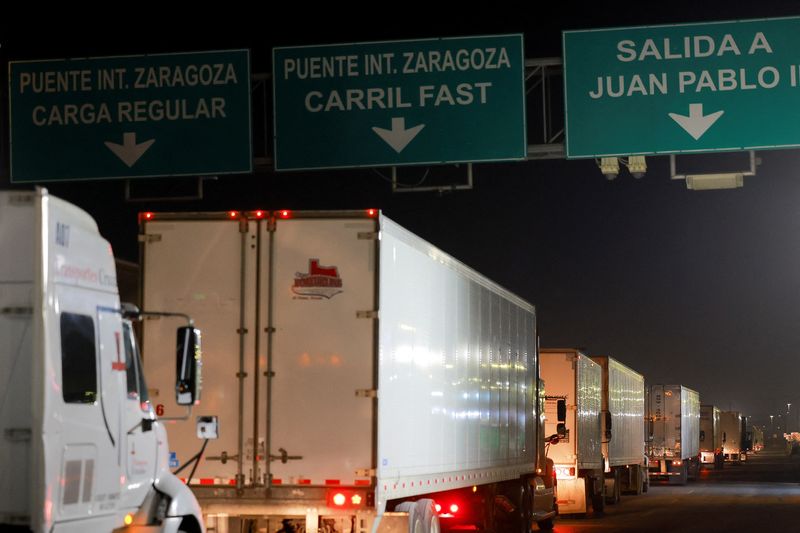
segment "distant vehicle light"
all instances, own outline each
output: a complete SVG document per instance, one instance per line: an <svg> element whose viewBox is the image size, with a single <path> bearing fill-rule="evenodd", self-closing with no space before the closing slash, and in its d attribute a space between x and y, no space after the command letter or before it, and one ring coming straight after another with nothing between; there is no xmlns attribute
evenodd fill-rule
<svg viewBox="0 0 800 533"><path fill-rule="evenodd" d="M229 218L234 219L238 217L238 212L236 211L229 211L228 214Z"/></svg>
<svg viewBox="0 0 800 533"><path fill-rule="evenodd" d="M672 464L675 466L680 466L682 465L682 461L680 460L674 460Z"/></svg>
<svg viewBox="0 0 800 533"><path fill-rule="evenodd" d="M265 212L261 210L257 210L254 214L255 218L259 219L264 218L265 214Z"/></svg>
<svg viewBox="0 0 800 533"><path fill-rule="evenodd" d="M354 505L361 505L362 501L362 497L358 494L354 494L351 498L351 503Z"/></svg>
<svg viewBox="0 0 800 533"><path fill-rule="evenodd" d="M341 493L338 493L333 496L333 501L335 505L340 506L344 505L346 501L346 499L345 495Z"/></svg>
<svg viewBox="0 0 800 533"><path fill-rule="evenodd" d="M458 512L459 508L460 507L456 504L454 503L449 506L450 513L455 514Z"/></svg>
<svg viewBox="0 0 800 533"><path fill-rule="evenodd" d="M378 212L378 210L376 209L369 209L367 210L367 214L369 217L373 217L377 216Z"/></svg>
<svg viewBox="0 0 800 533"><path fill-rule="evenodd" d="M435 511L438 513L440 513L442 509L441 505L437 503L433 506L435 506Z"/></svg>
<svg viewBox="0 0 800 533"><path fill-rule="evenodd" d="M146 220L150 220L154 217L154 213L150 212L146 212L141 216Z"/></svg>
<svg viewBox="0 0 800 533"><path fill-rule="evenodd" d="M287 210L281 210L280 212L279 210L278 216L283 219L287 219L291 217L291 211Z"/></svg>
<svg viewBox="0 0 800 533"><path fill-rule="evenodd" d="M125 525L128 526L132 524L133 522L133 515L129 513L125 515L124 520Z"/></svg>

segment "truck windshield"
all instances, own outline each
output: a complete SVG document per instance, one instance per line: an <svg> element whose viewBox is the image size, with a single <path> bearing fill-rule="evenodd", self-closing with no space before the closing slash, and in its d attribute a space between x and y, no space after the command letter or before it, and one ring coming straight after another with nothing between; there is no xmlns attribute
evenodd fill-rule
<svg viewBox="0 0 800 533"><path fill-rule="evenodd" d="M123 333L125 349L127 388L128 398L140 401L142 410L149 411L149 398L147 388L144 379L138 346L136 342L133 329L129 321L123 321Z"/></svg>

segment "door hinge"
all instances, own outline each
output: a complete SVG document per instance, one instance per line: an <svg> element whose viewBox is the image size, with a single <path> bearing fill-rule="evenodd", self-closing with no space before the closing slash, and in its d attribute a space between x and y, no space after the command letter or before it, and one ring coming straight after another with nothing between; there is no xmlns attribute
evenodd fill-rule
<svg viewBox="0 0 800 533"><path fill-rule="evenodd" d="M380 233L376 232L358 232L357 236L359 240L377 240Z"/></svg>
<svg viewBox="0 0 800 533"><path fill-rule="evenodd" d="M355 392L356 397L371 398L377 398L377 390L375 389L357 389Z"/></svg>
<svg viewBox="0 0 800 533"><path fill-rule="evenodd" d="M357 318L370 319L378 319L380 313L376 310L365 310L363 311L357 311L356 316L357 314Z"/></svg>
<svg viewBox="0 0 800 533"><path fill-rule="evenodd" d="M360 477L375 477L376 475L376 470L374 469L357 469L355 472L355 476Z"/></svg>
<svg viewBox="0 0 800 533"><path fill-rule="evenodd" d="M162 239L162 234L138 234L138 242L147 243L160 242Z"/></svg>
<svg viewBox="0 0 800 533"><path fill-rule="evenodd" d="M29 316L33 314L33 307L6 307L1 309L0 310L0 314L3 315Z"/></svg>
<svg viewBox="0 0 800 533"><path fill-rule="evenodd" d="M12 442L23 442L30 441L32 432L30 428L6 428L4 434L6 439Z"/></svg>

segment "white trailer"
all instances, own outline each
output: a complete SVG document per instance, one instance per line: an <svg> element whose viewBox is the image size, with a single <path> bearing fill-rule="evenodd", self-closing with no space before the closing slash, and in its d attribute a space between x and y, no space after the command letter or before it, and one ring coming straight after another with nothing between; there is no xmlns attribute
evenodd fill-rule
<svg viewBox="0 0 800 533"><path fill-rule="evenodd" d="M738 465L745 459L746 452L743 446L744 444L743 439L744 435L743 424L743 418L740 412L736 411L724 411L720 413L723 453L725 462Z"/></svg>
<svg viewBox="0 0 800 533"><path fill-rule="evenodd" d="M101 237L93 218L78 208L39 189L34 192L0 191L0 530L47 532L174 532L201 533L204 529L199 507L191 491L169 472L167 465L167 441L163 425L156 420L148 398L130 321L124 318L118 295L114 261L109 243ZM176 340L172 335L165 341L170 349Z"/></svg>
<svg viewBox="0 0 800 533"><path fill-rule="evenodd" d="M532 499L553 489L549 474L537 475L537 336L533 306L396 224L377 210L338 212L147 213L141 216L143 302L148 306L177 308L191 314L206 331L203 405L199 414L219 417L220 438L209 441L191 483L209 523L217 527L366 533L372 531L436 531L441 521L500 530L528 529L534 520L547 526L556 511L533 510ZM154 384L154 400L167 415L176 409L166 375L169 363L158 353L166 334L159 319L144 323L145 371ZM174 465L183 464L201 448L187 420L168 426Z"/></svg>
<svg viewBox="0 0 800 533"><path fill-rule="evenodd" d="M611 504L619 502L621 493L625 492L639 495L646 491L649 485L645 456L644 430L645 408L644 377L615 359L607 356L593 356L592 359L602 367L602 424L603 436L602 447L605 466L606 502Z"/></svg>
<svg viewBox="0 0 800 533"><path fill-rule="evenodd" d="M699 470L699 438L700 406L699 393L681 385L659 385L650 387L648 412L649 430L649 443L647 447L649 462L649 474L651 478L666 479L671 483L686 484L688 477L696 477Z"/></svg>
<svg viewBox="0 0 800 533"><path fill-rule="evenodd" d="M716 468L722 468L723 465L722 436L720 416L720 409L712 405L701 405L700 412L700 431L699 436L700 444L699 448L700 452L700 465L712 465Z"/></svg>
<svg viewBox="0 0 800 533"><path fill-rule="evenodd" d="M604 466L602 450L601 421L600 417L602 398L602 368L577 349L540 349L540 372L547 385L546 419L546 435L556 434L563 437L549 447L548 455L555 463L558 485L557 489L559 514L588 513L590 504L595 513L603 513L605 501Z"/></svg>

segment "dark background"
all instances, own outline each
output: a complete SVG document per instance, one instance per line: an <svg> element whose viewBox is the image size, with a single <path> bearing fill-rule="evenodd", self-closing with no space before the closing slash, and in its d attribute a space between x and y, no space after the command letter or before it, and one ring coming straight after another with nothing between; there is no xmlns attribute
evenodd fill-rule
<svg viewBox="0 0 800 533"><path fill-rule="evenodd" d="M687 190L683 181L670 181L668 157L648 157L648 174L638 181L623 173L614 181L606 181L592 161L550 160L476 165L474 190L443 193L392 193L387 169L277 173L269 171L204 180L204 200L184 202L128 202L122 180L44 184L50 191L88 210L121 259L138 261L137 213L143 211L258 209L337 209L378 207L400 223L537 306L542 347L582 347L590 354L611 355L642 373L649 382L680 383L700 391L701 401L752 415L756 423L769 424L768 414L785 413L787 401L800 413L800 309L800 150L758 152L762 164L741 190L698 192ZM800 15L800 2L731 3L727 2L607 3L587 8L577 1L543 5L462 4L437 6L422 4L295 4L288 8L227 4L166 9L161 5L84 7L58 13L31 13L5 17L0 25L0 56L2 61L243 48L251 49L252 72L271 72L271 47L280 46L523 32L527 58L561 57L561 30ZM135 195L176 194L193 189L193 179L140 180L133 184ZM1 188L8 188L7 96L3 97ZM700 165L746 167L741 153L701 161ZM433 167L425 184L464 170ZM402 180L417 183L427 168L404 168Z"/></svg>

